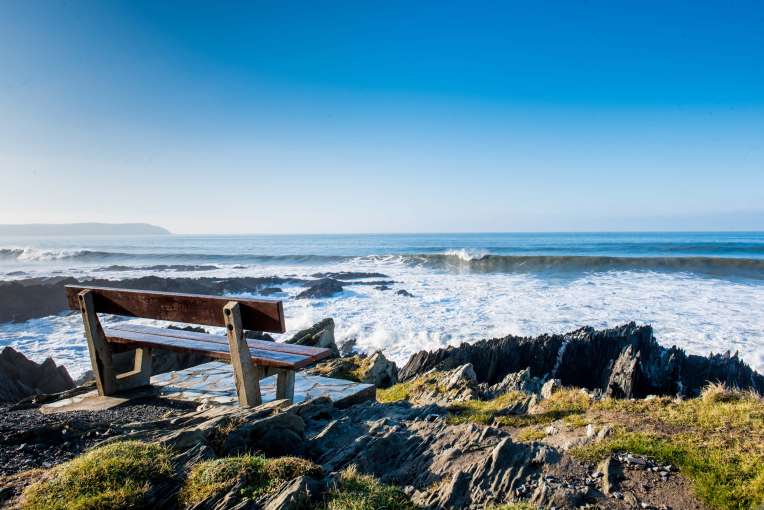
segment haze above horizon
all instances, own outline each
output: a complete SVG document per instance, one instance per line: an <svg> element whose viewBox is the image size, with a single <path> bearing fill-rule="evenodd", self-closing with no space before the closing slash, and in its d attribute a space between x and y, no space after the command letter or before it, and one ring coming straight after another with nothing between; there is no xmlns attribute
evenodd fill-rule
<svg viewBox="0 0 764 510"><path fill-rule="evenodd" d="M764 230L764 6L759 2L644 2L628 6L609 2L520 4L410 3L363 4L162 2L27 2L11 0L0 5L0 223L146 222L180 233L294 233L705 230Z"/></svg>

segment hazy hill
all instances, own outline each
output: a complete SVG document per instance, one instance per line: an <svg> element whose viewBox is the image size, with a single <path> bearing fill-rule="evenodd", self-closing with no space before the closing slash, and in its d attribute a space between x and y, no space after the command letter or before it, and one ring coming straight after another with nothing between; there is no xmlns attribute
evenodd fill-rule
<svg viewBox="0 0 764 510"><path fill-rule="evenodd" d="M98 223L74 223L70 224L0 224L0 236L13 236L78 235L168 235L172 233L161 227L144 223L126 223L120 224Z"/></svg>

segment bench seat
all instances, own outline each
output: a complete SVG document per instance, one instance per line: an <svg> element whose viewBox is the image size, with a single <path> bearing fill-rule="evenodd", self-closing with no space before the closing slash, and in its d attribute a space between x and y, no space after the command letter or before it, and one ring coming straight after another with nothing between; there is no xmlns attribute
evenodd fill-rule
<svg viewBox="0 0 764 510"><path fill-rule="evenodd" d="M230 361L230 351L227 336L188 331L154 327L136 324L124 323L102 328L108 342L150 348L159 348L179 352L201 352L213 358ZM251 359L255 365L275 368L294 369L302 368L330 355L330 351L326 349L268 341L247 339Z"/></svg>

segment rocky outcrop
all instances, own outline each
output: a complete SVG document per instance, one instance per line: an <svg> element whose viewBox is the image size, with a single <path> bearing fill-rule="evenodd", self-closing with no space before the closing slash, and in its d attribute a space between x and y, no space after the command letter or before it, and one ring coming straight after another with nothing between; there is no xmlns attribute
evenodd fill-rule
<svg viewBox="0 0 764 510"><path fill-rule="evenodd" d="M22 280L0 282L0 322L19 322L34 318L52 315L67 310L65 285L80 283L90 285L144 290L204 294L214 294L254 292L258 289L288 284L306 284L306 280L294 278L264 277L212 278L166 278L154 276L139 277L116 281L100 279L79 280L69 277L31 278Z"/></svg>
<svg viewBox="0 0 764 510"><path fill-rule="evenodd" d="M361 382L374 384L378 388L386 388L398 383L398 370L395 363L387 359L381 351L378 351L363 359L359 372L359 378Z"/></svg>
<svg viewBox="0 0 764 510"><path fill-rule="evenodd" d="M414 297L414 295L404 289L399 289L401 290L396 291L396 295L402 296L405 297Z"/></svg>
<svg viewBox="0 0 764 510"><path fill-rule="evenodd" d="M398 370L395 363L386 359L382 352L378 351L370 356L362 355L348 356L322 361L314 367L307 370L306 374L317 375L333 378L344 379L372 384L379 388L387 388L398 382L397 374Z"/></svg>
<svg viewBox="0 0 764 510"><path fill-rule="evenodd" d="M69 375L65 367L57 365L51 358L47 358L42 364L35 363L27 358L22 354L10 347L5 347L0 353L0 402L16 402L32 395L63 392L74 387L74 382Z"/></svg>
<svg viewBox="0 0 764 510"><path fill-rule="evenodd" d="M318 280L305 290L299 293L295 298L298 299L313 299L333 297L343 291L343 284L337 280L330 278L323 278L325 279Z"/></svg>
<svg viewBox="0 0 764 510"><path fill-rule="evenodd" d="M424 351L414 354L398 374L401 380L411 379L434 368L448 370L467 363L473 364L479 382L495 385L509 374L528 368L531 376L543 379L557 378L562 385L580 387L626 398L640 398L651 394L696 396L707 383L718 382L734 387L764 392L764 377L754 371L734 354L712 354L706 357L688 354L676 347L666 348L658 344L654 337L652 327L630 323L619 327L600 331L587 327L562 335L543 335L535 338L510 336L428 352Z"/></svg>
<svg viewBox="0 0 764 510"><path fill-rule="evenodd" d="M339 351L335 342L334 331L335 326L333 318L325 318L308 329L302 330L295 334L293 337L286 341L286 343L304 345L308 346L326 348L330 349L333 357L339 357Z"/></svg>

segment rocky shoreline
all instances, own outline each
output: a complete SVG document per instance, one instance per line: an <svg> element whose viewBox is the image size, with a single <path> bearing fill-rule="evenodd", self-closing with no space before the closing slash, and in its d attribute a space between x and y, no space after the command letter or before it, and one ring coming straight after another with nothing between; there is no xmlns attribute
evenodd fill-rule
<svg viewBox="0 0 764 510"><path fill-rule="evenodd" d="M730 354L701 357L659 345L649 327L632 324L601 331L585 328L566 334L526 338L510 336L415 355L400 369L378 352L368 356L352 353L352 347L334 345L333 322L328 318L289 341L332 348L334 357L308 369L311 373L374 383L378 387L377 400L339 409L326 397L294 405L278 400L253 409L180 403L143 394L110 411L42 414L37 407L63 395L29 397L24 404L0 408L0 506L40 509L75 495L95 508L300 509L361 510L383 508L501 509L556 508L672 509L751 508L764 502L760 489L764 476L762 376ZM99 505L74 481L85 468L110 480L114 463L109 455L137 452L131 466L141 490L127 494L103 481ZM167 461L155 471L159 457Z"/></svg>
<svg viewBox="0 0 764 510"><path fill-rule="evenodd" d="M19 322L56 314L68 310L64 286L69 285L86 285L143 290L203 294L230 294L260 292L271 295L281 292L279 286L290 285L306 288L296 298L301 299L311 299L331 297L341 293L346 286L361 285L376 287L389 287L395 284L388 276L380 273L342 272L318 273L312 275L312 279L274 276L266 277L234 277L220 278L204 277L200 278L148 276L115 280L87 278L79 279L64 276L31 278L6 281L0 281L0 322Z"/></svg>

